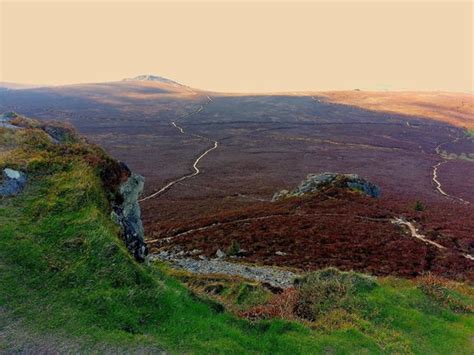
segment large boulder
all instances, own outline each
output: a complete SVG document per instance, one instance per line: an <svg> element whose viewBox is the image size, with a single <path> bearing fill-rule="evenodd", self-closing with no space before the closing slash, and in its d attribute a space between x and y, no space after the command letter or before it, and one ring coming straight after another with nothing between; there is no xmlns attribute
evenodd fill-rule
<svg viewBox="0 0 474 355"><path fill-rule="evenodd" d="M355 190L359 191L369 196L376 198L380 196L380 188L363 178L355 174L343 174L326 172L324 173L307 175L306 179L302 181L298 187L291 191L286 190L282 190L274 194L273 199L274 201L285 198L302 196L308 194L324 191L331 187Z"/></svg>
<svg viewBox="0 0 474 355"><path fill-rule="evenodd" d="M26 174L19 171L8 168L4 168L3 171L3 178L0 184L0 196L5 197L12 196L16 195L22 191L26 184L27 180Z"/></svg>

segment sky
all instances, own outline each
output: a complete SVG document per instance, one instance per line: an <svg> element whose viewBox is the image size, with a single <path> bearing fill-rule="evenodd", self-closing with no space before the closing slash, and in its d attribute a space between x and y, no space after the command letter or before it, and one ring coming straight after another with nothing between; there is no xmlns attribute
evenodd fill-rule
<svg viewBox="0 0 474 355"><path fill-rule="evenodd" d="M114 81L143 74L152 74L166 77L196 88L225 92L277 92L359 89L374 90L415 90L473 92L473 3L450 1L303 1L186 1L82 1L0 0L0 81L34 84L61 84Z"/></svg>

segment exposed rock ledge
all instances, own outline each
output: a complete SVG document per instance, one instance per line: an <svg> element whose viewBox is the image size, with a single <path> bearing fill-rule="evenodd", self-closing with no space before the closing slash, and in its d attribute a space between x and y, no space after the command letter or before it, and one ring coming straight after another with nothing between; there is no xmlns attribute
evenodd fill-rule
<svg viewBox="0 0 474 355"><path fill-rule="evenodd" d="M302 196L308 194L325 191L330 188L343 188L357 190L367 195L375 198L380 196L380 188L363 178L355 174L343 174L326 172L319 174L309 174L300 184L297 188L291 191L286 190L282 190L274 194L272 200L275 201L285 198Z"/></svg>
<svg viewBox="0 0 474 355"><path fill-rule="evenodd" d="M144 239L144 232L138 199L143 190L144 184L144 177L131 173L126 165L110 157L97 146L94 151L99 161L100 175L104 189L112 208L112 219L121 226L124 241L131 254L139 261L144 261L148 253L148 249ZM77 135L72 126L68 126L61 122L51 121L44 122L22 116L14 112L0 113L0 128L15 129L39 129L45 132L53 144L61 145L71 143L89 145L87 140ZM27 178L25 173L5 167L3 171L3 179L0 179L0 197L12 196L18 194L26 186Z"/></svg>
<svg viewBox="0 0 474 355"><path fill-rule="evenodd" d="M138 174L131 173L127 180L118 187L118 196L113 204L112 218L122 227L124 241L131 254L139 261L144 261L148 253L148 248L144 240L144 229L142 224L140 207L137 200L143 191L144 183L144 178Z"/></svg>

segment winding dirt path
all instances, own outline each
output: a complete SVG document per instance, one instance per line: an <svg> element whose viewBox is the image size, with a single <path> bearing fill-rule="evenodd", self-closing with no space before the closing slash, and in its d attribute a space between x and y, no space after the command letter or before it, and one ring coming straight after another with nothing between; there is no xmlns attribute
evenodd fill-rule
<svg viewBox="0 0 474 355"><path fill-rule="evenodd" d="M411 236L424 242L425 243L430 244L434 246L440 250L444 250L448 249L444 246L433 241L428 239L425 235L420 234L417 229L412 222L406 221L405 219L397 217L391 220L392 223L400 226L404 226L407 227L410 232ZM474 256L467 254L461 253L462 256L470 260L474 260Z"/></svg>
<svg viewBox="0 0 474 355"><path fill-rule="evenodd" d="M438 179L438 168L442 165L446 163L448 161L441 161L443 162L439 162L432 167L433 168L432 173L432 179L435 184L436 190L441 194L448 197L452 197L444 191L440 182Z"/></svg>
<svg viewBox="0 0 474 355"><path fill-rule="evenodd" d="M201 171L198 166L199 162L209 153L214 150L218 148L219 142L203 136L196 134L190 133L186 133L183 127L177 124L177 121L184 119L199 113L211 102L213 101L211 97L207 95L207 102L203 104L196 110L190 113L180 117L170 123L174 127L182 134L188 135L212 142L212 146L207 149L196 158L193 163L192 167L194 171L192 173L186 174L176 179L171 181L157 191L150 194L139 200L138 202L142 202L156 197L162 194L168 190L174 185L180 182L191 178L201 173Z"/></svg>
<svg viewBox="0 0 474 355"><path fill-rule="evenodd" d="M159 244L167 243L176 238L196 232L203 231L211 229L225 225L242 223L255 221L258 220L263 220L281 216L285 216L288 214L274 214L272 215L263 216L257 217L251 217L242 219L238 219L225 222L217 222L201 227L190 229L168 237L151 240L147 241L148 244L161 243Z"/></svg>
<svg viewBox="0 0 474 355"><path fill-rule="evenodd" d="M443 145L450 143L455 143L462 137L456 137L454 140L442 143L438 145L435 149L436 154L444 160L439 162L432 166L432 181L434 182L436 190L442 195L446 197L451 199L456 200L465 204L470 204L470 202L463 199L459 197L448 194L447 192L443 190L441 182L440 183L438 173L440 167L444 164L448 162L448 160L442 157L441 153L441 149Z"/></svg>

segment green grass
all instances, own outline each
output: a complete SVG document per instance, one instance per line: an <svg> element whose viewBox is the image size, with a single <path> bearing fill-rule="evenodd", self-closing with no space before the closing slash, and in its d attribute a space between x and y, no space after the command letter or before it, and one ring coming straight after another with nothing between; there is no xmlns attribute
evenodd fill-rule
<svg viewBox="0 0 474 355"><path fill-rule="evenodd" d="M377 280L378 287L360 290L352 296L359 306L349 312L342 309L331 310L312 325L281 320L264 321L253 323L240 319L196 297L177 280L163 272L162 268L138 264L130 257L118 236L118 229L110 220L107 199L97 169L76 153L79 147L66 151L39 138L0 163L18 166L28 171L30 178L28 186L18 197L0 200L0 308L11 322L18 320L25 329L36 337L54 336L78 343L85 352L93 351L99 343L129 349L139 345L148 349L163 348L175 353L323 353L385 353L396 352L442 354L450 353L467 354L473 352L471 338L474 334L474 321L471 315L454 311L434 301L412 281L393 279ZM247 290L242 289L235 291L245 299ZM9 142L22 140L7 136ZM0 351L7 346L0 341Z"/></svg>

